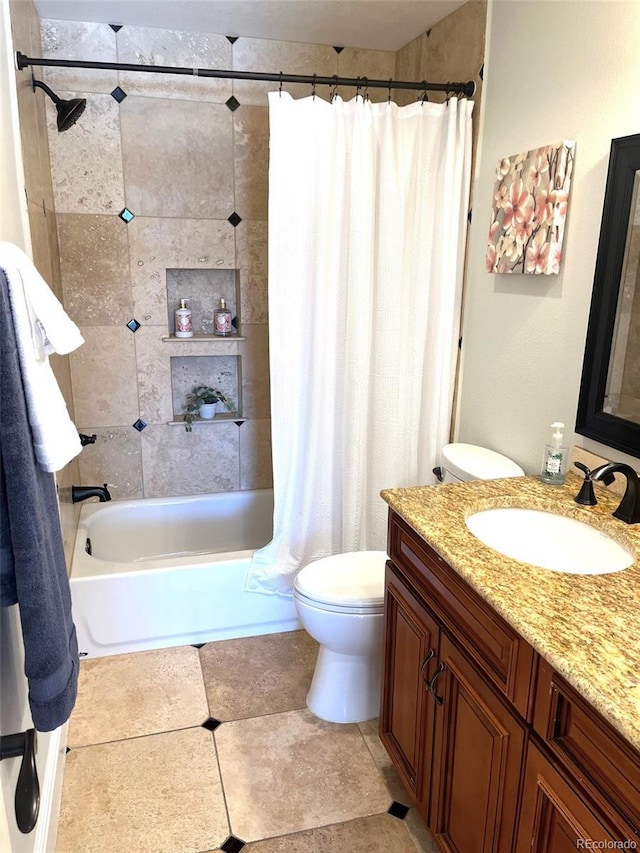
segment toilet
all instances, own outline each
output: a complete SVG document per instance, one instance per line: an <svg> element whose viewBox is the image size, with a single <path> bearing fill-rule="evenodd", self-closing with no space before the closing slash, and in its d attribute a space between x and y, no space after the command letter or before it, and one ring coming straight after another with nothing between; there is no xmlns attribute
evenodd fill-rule
<svg viewBox="0 0 640 853"><path fill-rule="evenodd" d="M314 561L303 568L295 578L293 596L299 619L303 627L320 645L317 662L307 700L308 710L323 720L339 723L363 722L379 715L386 551L363 551L339 554ZM464 443L451 443L442 449L441 481L447 483L520 476L526 473L515 462L492 450Z"/></svg>
<svg viewBox="0 0 640 853"><path fill-rule="evenodd" d="M320 719L338 723L360 722L375 718L379 714L385 566L387 556L385 551L362 551L345 553L320 559L305 566L295 578L293 596L298 616L303 627L320 645L315 669L307 700L308 709Z"/></svg>
<svg viewBox="0 0 640 853"><path fill-rule="evenodd" d="M483 447L464 443L451 443L444 446L442 450L442 459L440 480L444 483L466 482L474 480L486 480L510 477L524 476L524 470L512 460L501 454Z"/></svg>

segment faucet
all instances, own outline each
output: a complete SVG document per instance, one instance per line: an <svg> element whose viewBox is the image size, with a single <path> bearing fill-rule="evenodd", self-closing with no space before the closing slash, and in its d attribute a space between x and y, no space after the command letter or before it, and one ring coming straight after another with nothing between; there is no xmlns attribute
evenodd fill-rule
<svg viewBox="0 0 640 853"><path fill-rule="evenodd" d="M611 462L603 465L590 472L591 479L595 481L604 480L614 473L621 473L626 477L627 485L622 499L617 509L613 512L613 516L629 524L640 523L640 480L635 470L630 466L624 463L615 463Z"/></svg>
<svg viewBox="0 0 640 853"><path fill-rule="evenodd" d="M112 500L106 483L102 486L72 486L72 503L79 502L91 497L98 497L100 502L104 502Z"/></svg>

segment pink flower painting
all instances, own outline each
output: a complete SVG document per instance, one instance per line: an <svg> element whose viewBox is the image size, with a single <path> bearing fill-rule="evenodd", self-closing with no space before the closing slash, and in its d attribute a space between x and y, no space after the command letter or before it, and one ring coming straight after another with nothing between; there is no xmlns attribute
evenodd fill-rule
<svg viewBox="0 0 640 853"><path fill-rule="evenodd" d="M576 144L570 139L559 143L501 159L497 166L494 199L486 256L487 272L548 275L559 273L562 253L562 246Z"/></svg>

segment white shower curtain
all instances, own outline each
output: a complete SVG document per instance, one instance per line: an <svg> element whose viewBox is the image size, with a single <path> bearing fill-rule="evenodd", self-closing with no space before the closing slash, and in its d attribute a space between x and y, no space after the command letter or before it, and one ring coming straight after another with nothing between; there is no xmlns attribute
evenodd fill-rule
<svg viewBox="0 0 640 853"><path fill-rule="evenodd" d="M296 571L313 560L336 553L385 547L387 506L379 496L380 489L430 483L437 453L449 435L458 336L471 163L471 101L452 99L446 105L420 101L408 106L337 98L331 103L313 97L297 100L277 92L270 95L269 244L269 328L274 496L274 539L255 554L247 578L247 590L289 595Z"/></svg>

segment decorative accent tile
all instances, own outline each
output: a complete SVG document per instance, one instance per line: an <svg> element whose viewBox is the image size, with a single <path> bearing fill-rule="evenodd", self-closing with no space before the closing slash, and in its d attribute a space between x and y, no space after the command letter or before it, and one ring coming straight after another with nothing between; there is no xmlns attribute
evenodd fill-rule
<svg viewBox="0 0 640 853"><path fill-rule="evenodd" d="M111 95L119 104L128 96L121 87L118 86L112 90Z"/></svg>
<svg viewBox="0 0 640 853"><path fill-rule="evenodd" d="M404 820L406 817L410 809L409 807L397 801L394 801L387 811L387 813L399 819Z"/></svg>
<svg viewBox="0 0 640 853"><path fill-rule="evenodd" d="M210 716L203 724L202 722L202 727L210 731L215 731L222 723L218 720Z"/></svg>
<svg viewBox="0 0 640 853"><path fill-rule="evenodd" d="M234 97L236 96L231 96L225 103L228 108L233 112L241 106L240 102Z"/></svg>
<svg viewBox="0 0 640 853"><path fill-rule="evenodd" d="M240 37L230 36L226 36L227 40L233 45L238 39Z"/></svg>
<svg viewBox="0 0 640 853"><path fill-rule="evenodd" d="M131 331L135 333L140 327L142 325L135 319L131 319L126 325Z"/></svg>
<svg viewBox="0 0 640 853"><path fill-rule="evenodd" d="M245 847L245 842L232 835L221 845L221 850L227 853L238 853Z"/></svg>
<svg viewBox="0 0 640 853"><path fill-rule="evenodd" d="M142 419L138 419L132 426L141 433L147 426L147 423L143 420Z"/></svg>
<svg viewBox="0 0 640 853"><path fill-rule="evenodd" d="M339 54L344 50L344 46L333 46L334 51L338 54Z"/></svg>
<svg viewBox="0 0 640 853"><path fill-rule="evenodd" d="M127 224L133 220L134 215L129 209L125 207L118 215Z"/></svg>
<svg viewBox="0 0 640 853"><path fill-rule="evenodd" d="M120 31L122 29L123 25L115 24L109 24L109 27L116 33Z"/></svg>
<svg viewBox="0 0 640 853"><path fill-rule="evenodd" d="M234 212L228 217L228 221L235 227L242 221L241 217L235 212Z"/></svg>
<svg viewBox="0 0 640 853"><path fill-rule="evenodd" d="M193 648L199 649L201 648L206 644L204 643L199 643L197 644L191 644Z"/></svg>

